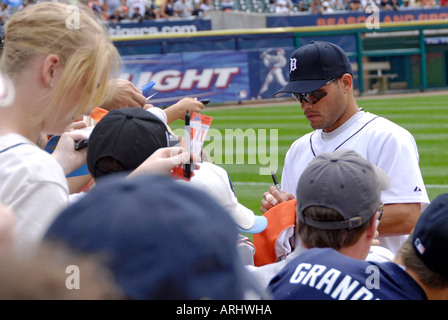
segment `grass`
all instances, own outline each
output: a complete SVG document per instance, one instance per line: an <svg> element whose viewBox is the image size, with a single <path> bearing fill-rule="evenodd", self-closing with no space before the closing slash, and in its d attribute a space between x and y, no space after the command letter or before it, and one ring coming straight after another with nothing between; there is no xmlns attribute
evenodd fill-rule
<svg viewBox="0 0 448 320"><path fill-rule="evenodd" d="M280 181L285 154L292 143L299 137L312 130L302 111L298 105L291 101L291 105L281 105L269 104L254 108L242 105L236 108L217 108L209 107L201 113L214 117L206 145L214 163L219 165L226 169L233 183L235 191L240 202L259 215L262 195L273 182L270 175L260 174L260 168L264 168L267 174L274 169ZM416 140L420 158L420 167L430 200L432 200L439 194L448 192L448 100L446 95L427 95L417 96L413 95L396 98L387 98L383 97L363 99L358 99L358 104L366 110L389 119L410 131ZM267 151L278 149L278 154L264 152L261 136L265 131L268 143L266 147ZM178 128L182 126L182 122L178 121L173 124L173 128Z"/></svg>

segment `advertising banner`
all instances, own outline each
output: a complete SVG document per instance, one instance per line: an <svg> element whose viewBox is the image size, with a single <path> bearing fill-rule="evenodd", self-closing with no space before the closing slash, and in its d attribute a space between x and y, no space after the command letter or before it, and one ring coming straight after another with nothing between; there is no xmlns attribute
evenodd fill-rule
<svg viewBox="0 0 448 320"><path fill-rule="evenodd" d="M196 97L200 99L210 98L210 102L234 101L248 98L250 92L248 62L248 53L234 51L230 52L214 52L180 53L127 56L123 56L123 65L120 77L131 81L139 88L151 80L156 83L152 89L158 93L148 102L155 105L169 105L185 97Z"/></svg>
<svg viewBox="0 0 448 320"><path fill-rule="evenodd" d="M166 106L174 103L185 97L196 97L200 99L209 99L211 103L220 103L224 102L274 98L274 94L289 80L289 58L295 47L274 47L261 49L193 52L158 54L132 55L126 55L122 57L123 62L120 77L129 80L139 88L151 81L156 82L150 93L157 93L147 102L157 106ZM356 48L353 35L331 36L331 41L339 45L347 52L354 52ZM305 44L312 40L322 40L318 38L302 38L299 45Z"/></svg>
<svg viewBox="0 0 448 320"><path fill-rule="evenodd" d="M327 14L309 13L300 15L268 16L267 19L267 27L289 27L312 26L339 25L345 25L359 23L365 23L372 13L370 11L366 12L352 11L346 11L342 13L331 13ZM448 7L439 7L441 8L427 9L414 9L388 10L380 9L374 14L378 14L380 23L383 22L401 22L412 21L435 20L444 20L448 19Z"/></svg>
<svg viewBox="0 0 448 320"><path fill-rule="evenodd" d="M211 30L211 23L210 19L196 18L192 19L187 19L157 20L147 20L137 23L138 22L118 23L119 24L109 23L109 35L112 36L137 35L156 34L188 33L194 33L198 31Z"/></svg>

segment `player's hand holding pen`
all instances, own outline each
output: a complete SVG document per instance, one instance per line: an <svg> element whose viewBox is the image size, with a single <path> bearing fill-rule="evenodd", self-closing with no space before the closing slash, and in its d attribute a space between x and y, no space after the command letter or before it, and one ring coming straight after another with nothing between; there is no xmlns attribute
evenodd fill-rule
<svg viewBox="0 0 448 320"><path fill-rule="evenodd" d="M264 213L279 203L294 199L294 195L286 193L280 189L280 185L279 184L276 176L274 172L272 174L274 185L269 187L269 190L263 194L263 197L261 201L261 207L260 209L261 213Z"/></svg>

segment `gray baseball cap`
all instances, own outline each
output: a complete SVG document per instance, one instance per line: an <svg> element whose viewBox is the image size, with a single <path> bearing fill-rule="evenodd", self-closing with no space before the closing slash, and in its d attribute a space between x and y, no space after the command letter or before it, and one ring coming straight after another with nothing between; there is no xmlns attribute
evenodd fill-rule
<svg viewBox="0 0 448 320"><path fill-rule="evenodd" d="M300 222L321 229L353 229L370 220L373 216L380 203L381 191L389 189L390 185L389 179L384 171L371 163L358 153L352 150L338 150L333 152L324 152L315 157L309 164L300 177L296 193L297 206ZM322 221L308 218L303 215L303 211L309 206L321 206L330 208L337 211L344 217L344 221Z"/></svg>

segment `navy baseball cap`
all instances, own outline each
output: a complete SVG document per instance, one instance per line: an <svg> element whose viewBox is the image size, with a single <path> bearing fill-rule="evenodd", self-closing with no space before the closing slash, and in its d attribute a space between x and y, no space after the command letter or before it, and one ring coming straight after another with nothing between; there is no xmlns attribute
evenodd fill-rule
<svg viewBox="0 0 448 320"><path fill-rule="evenodd" d="M448 243L448 193L445 193L438 196L433 200L420 216L413 231L412 238L413 247L417 255L428 268L437 273L448 277L448 253L447 249Z"/></svg>
<svg viewBox="0 0 448 320"><path fill-rule="evenodd" d="M61 212L48 229L44 239L64 244L82 254L107 257L105 263L111 270L117 283L128 299L183 299L187 300L206 299L245 299L247 294L260 296L264 294L243 264L236 247L238 233L233 219L216 201L202 191L186 184L177 183L175 179L165 176L142 175L125 179L123 174L108 175L85 196Z"/></svg>
<svg viewBox="0 0 448 320"><path fill-rule="evenodd" d="M118 161L122 164L126 171L134 170L159 148L168 147L179 141L170 133L166 125L158 117L144 109L140 108L123 108L109 111L95 126L89 138L89 142L86 161L88 170L94 178L98 178L109 173L97 167L98 161L103 158L110 157Z"/></svg>
<svg viewBox="0 0 448 320"><path fill-rule="evenodd" d="M346 73L352 74L351 64L345 52L338 46L332 43L321 41L311 41L310 43L295 50L290 56L289 71L289 82L273 96L281 96L287 93L307 93L318 89L325 85L328 81L341 76Z"/></svg>

